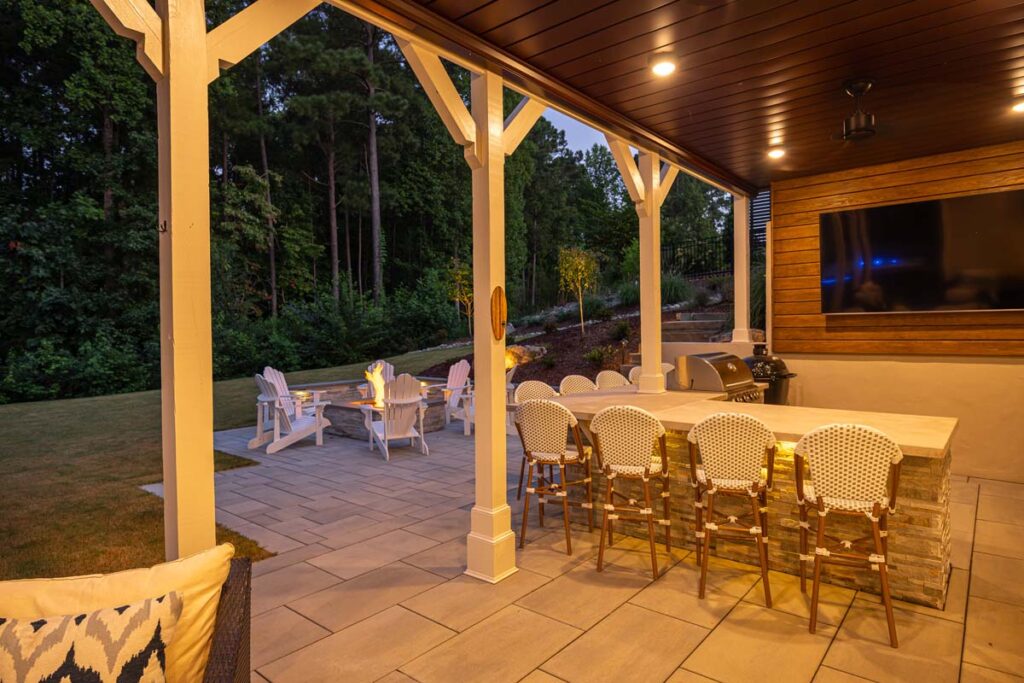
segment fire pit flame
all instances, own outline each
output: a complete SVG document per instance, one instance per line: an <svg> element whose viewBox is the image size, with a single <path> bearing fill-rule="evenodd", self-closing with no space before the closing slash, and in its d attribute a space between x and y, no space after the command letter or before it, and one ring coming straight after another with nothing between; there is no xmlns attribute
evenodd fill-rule
<svg viewBox="0 0 1024 683"><path fill-rule="evenodd" d="M368 383L375 407L379 408L383 408L384 390L385 384L383 376L383 364L374 364L371 368L364 373Z"/></svg>

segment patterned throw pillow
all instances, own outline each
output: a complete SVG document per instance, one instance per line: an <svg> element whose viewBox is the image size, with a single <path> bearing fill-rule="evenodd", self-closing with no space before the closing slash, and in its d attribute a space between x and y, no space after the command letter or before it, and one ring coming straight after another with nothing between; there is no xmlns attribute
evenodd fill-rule
<svg viewBox="0 0 1024 683"><path fill-rule="evenodd" d="M16 620L0 617L0 683L112 683L133 682L160 683L165 681L165 649L170 642L182 609L182 601L178 593L172 592L162 596L148 599L129 605L84 614L49 617L32 620Z"/></svg>

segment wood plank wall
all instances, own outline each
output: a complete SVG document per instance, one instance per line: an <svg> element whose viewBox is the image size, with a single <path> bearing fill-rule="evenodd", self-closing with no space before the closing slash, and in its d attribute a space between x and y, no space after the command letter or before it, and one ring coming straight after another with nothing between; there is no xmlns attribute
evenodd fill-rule
<svg viewBox="0 0 1024 683"><path fill-rule="evenodd" d="M819 213L1024 188L1024 141L1013 143L775 182L772 187L773 326L773 350L782 353L824 353L1024 356L1024 311L865 314L854 316L825 316L820 313ZM1024 216L1019 227L1024 231Z"/></svg>

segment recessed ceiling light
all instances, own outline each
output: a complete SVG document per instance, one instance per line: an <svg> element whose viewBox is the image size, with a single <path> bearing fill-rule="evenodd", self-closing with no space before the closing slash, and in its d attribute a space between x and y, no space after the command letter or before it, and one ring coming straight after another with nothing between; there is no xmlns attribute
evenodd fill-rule
<svg viewBox="0 0 1024 683"><path fill-rule="evenodd" d="M1024 99L1015 103L1012 107L1012 111L1020 113L1020 112L1024 112Z"/></svg>
<svg viewBox="0 0 1024 683"><path fill-rule="evenodd" d="M785 154L785 150L779 147L776 147L769 150L767 154L769 158L773 159L777 159L782 158Z"/></svg>
<svg viewBox="0 0 1024 683"><path fill-rule="evenodd" d="M674 73L677 67L674 55L670 53L656 53L650 58L649 63L651 70L656 76L665 77Z"/></svg>

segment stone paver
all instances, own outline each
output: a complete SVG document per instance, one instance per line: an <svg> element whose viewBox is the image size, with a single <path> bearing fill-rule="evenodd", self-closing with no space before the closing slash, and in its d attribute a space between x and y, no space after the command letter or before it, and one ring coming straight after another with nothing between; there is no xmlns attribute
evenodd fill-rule
<svg viewBox="0 0 1024 683"><path fill-rule="evenodd" d="M396 446L389 464L360 441L328 436L320 449L310 440L272 456L245 448L251 429L217 433L216 448L259 461L259 465L216 474L218 520L279 554L253 566L253 681L460 681L655 680L686 682L766 680L848 683L869 680L1011 681L1024 670L1024 600L1020 577L1024 569L1024 527L1019 524L1024 485L956 477L952 482L954 569L945 611L897 603L900 649L889 648L884 614L875 595L831 587L823 590L817 635L807 633L807 599L794 576L771 573L774 609L764 609L758 568L712 558L706 599L697 599L697 571L691 554L658 548L662 577L652 582L646 543L617 533L604 573L595 572L598 534L577 523L572 526L573 554L566 555L560 510L550 505L544 530L531 515L526 547L517 551L518 573L494 586L463 576L470 507L473 503L473 444L457 427L428 435L431 455ZM518 533L522 506L514 498L521 452L516 438L509 438L507 475L514 530ZM623 661L643 662L636 669L623 668ZM161 484L143 487L161 496Z"/></svg>

